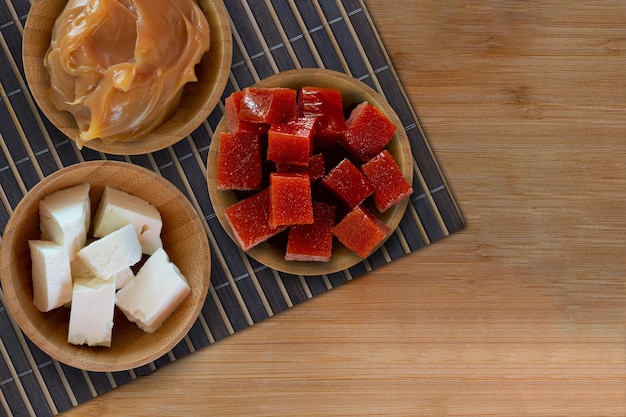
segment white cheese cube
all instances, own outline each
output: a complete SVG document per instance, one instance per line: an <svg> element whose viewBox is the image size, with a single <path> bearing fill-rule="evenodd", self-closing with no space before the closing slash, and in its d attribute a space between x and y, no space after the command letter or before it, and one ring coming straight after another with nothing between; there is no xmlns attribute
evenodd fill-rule
<svg viewBox="0 0 626 417"><path fill-rule="evenodd" d="M91 270L83 261L80 257L78 257L72 261L70 265L71 269L71 274L73 282L75 282L80 279L88 279L97 278L95 274Z"/></svg>
<svg viewBox="0 0 626 417"><path fill-rule="evenodd" d="M115 282L116 290L118 290L122 288L135 278L135 276L131 268L129 267L128 267L117 273L115 278L116 280Z"/></svg>
<svg viewBox="0 0 626 417"><path fill-rule="evenodd" d="M139 271L134 280L116 293L116 304L124 313L129 320L136 323L139 328L148 333L155 332L190 292L191 290L185 278L174 264L170 262L167 253L161 248L156 250L154 254L149 257Z"/></svg>
<svg viewBox="0 0 626 417"><path fill-rule="evenodd" d="M77 252L84 246L91 219L91 209L89 195L90 185L86 183L53 192L42 199L39 204L39 209L41 236L41 240L50 240L66 247L71 260L75 259Z"/></svg>
<svg viewBox="0 0 626 417"><path fill-rule="evenodd" d="M70 264L71 268L71 272L73 281L75 282L80 279L89 279L98 278L85 263L84 263L80 257L78 257ZM122 288L135 277L132 268L128 267L115 274L115 289L117 290Z"/></svg>
<svg viewBox="0 0 626 417"><path fill-rule="evenodd" d="M70 262L68 250L63 246L51 241L33 240L29 240L29 245L32 262L33 302L37 309L43 312L46 312L70 302L72 293L72 280L70 268Z"/></svg>
<svg viewBox="0 0 626 417"><path fill-rule="evenodd" d="M114 280L104 281L88 273L84 276L78 277L74 283L72 295L72 303L70 311L69 328L67 342L77 345L102 346L110 347L112 334L115 300L115 284Z"/></svg>
<svg viewBox="0 0 626 417"><path fill-rule="evenodd" d="M117 189L106 187L104 191L93 221L94 236L98 237L102 237L126 225L131 224L133 225L140 241L143 253L150 255L158 248L162 248L162 242L160 236L162 228L162 220L159 211L152 205L146 201L138 197Z"/></svg>
<svg viewBox="0 0 626 417"><path fill-rule="evenodd" d="M105 280L111 279L119 272L137 263L142 257L141 247L134 229L132 225L127 225L109 234L98 240L94 241L80 250L78 256L98 278Z"/></svg>

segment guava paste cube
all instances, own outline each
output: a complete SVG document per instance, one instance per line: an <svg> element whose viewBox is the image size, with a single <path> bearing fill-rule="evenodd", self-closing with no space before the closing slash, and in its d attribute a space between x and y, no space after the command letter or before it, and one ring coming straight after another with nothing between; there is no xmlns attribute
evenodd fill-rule
<svg viewBox="0 0 626 417"><path fill-rule="evenodd" d="M347 128L341 143L352 156L358 159L362 162L366 162L383 150L392 138L397 128L386 116L375 107L367 102L363 102L353 109L347 121Z"/></svg>
<svg viewBox="0 0 626 417"><path fill-rule="evenodd" d="M243 97L240 104L239 119L252 122L273 124L280 123L284 123L296 117L297 113L297 91L289 88L246 87L243 91Z"/></svg>
<svg viewBox="0 0 626 417"><path fill-rule="evenodd" d="M267 159L274 162L287 163L295 165L308 166L309 160L312 154L312 140L315 118L302 117L304 118L295 118L286 123L272 125L268 133L268 140Z"/></svg>
<svg viewBox="0 0 626 417"><path fill-rule="evenodd" d="M286 163L276 162L276 171L279 173L293 173L308 174L311 182L319 181L325 174L325 165L324 156L321 154L314 154L309 160L308 167Z"/></svg>
<svg viewBox="0 0 626 417"><path fill-rule="evenodd" d="M300 225L292 225L289 231L286 253L284 259L290 261L304 261L329 262L332 252L333 235L331 230L334 225L335 217L335 206L327 203L313 201L313 215L314 221L312 224Z"/></svg>
<svg viewBox="0 0 626 417"><path fill-rule="evenodd" d="M346 129L346 122L343 110L343 103L340 90L336 89L328 88L305 86L300 91L298 98L298 114L301 116L312 116L316 117L314 147L324 147L334 145L343 135Z"/></svg>
<svg viewBox="0 0 626 417"><path fill-rule="evenodd" d="M260 188L262 173L261 150L261 143L260 134L240 131L235 133L229 133L223 132L220 136L220 140L218 149L217 168L217 188L221 190L255 190Z"/></svg>
<svg viewBox="0 0 626 417"><path fill-rule="evenodd" d="M266 188L258 193L239 201L225 210L225 216L234 233L235 239L244 251L249 249L286 229L286 226L274 227L270 227L269 222L269 189Z"/></svg>
<svg viewBox="0 0 626 417"><path fill-rule="evenodd" d="M390 230L382 221L377 218L368 210L361 205L357 205L335 226L332 228L332 232L343 245L354 252L363 259L370 255L375 248L383 241L390 232Z"/></svg>
<svg viewBox="0 0 626 417"><path fill-rule="evenodd" d="M241 131L248 132L254 132L266 134L269 129L270 125L265 123L259 123L239 119L239 113L241 106L241 101L244 95L243 91L235 91L230 96L225 99L225 113L227 126L227 130L229 133L233 133Z"/></svg>
<svg viewBox="0 0 626 417"><path fill-rule="evenodd" d="M394 158L388 150L383 150L382 152L361 166L361 170L369 180L374 190L373 199L375 206L381 213L385 211L390 207L412 194L413 190L405 179Z"/></svg>
<svg viewBox="0 0 626 417"><path fill-rule="evenodd" d="M270 178L269 193L270 197L269 226L274 228L277 227L298 224L309 224L313 223L313 213L310 180L307 174L287 174L271 173Z"/></svg>
<svg viewBox="0 0 626 417"><path fill-rule="evenodd" d="M373 189L369 181L361 171L348 159L344 158L339 164L329 171L327 175L322 178L321 183L350 208L362 203L365 199L373 193Z"/></svg>

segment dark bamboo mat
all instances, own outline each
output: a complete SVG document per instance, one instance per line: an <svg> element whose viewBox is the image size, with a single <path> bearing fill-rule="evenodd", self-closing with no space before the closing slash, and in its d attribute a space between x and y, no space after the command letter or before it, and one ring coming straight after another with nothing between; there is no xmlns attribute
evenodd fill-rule
<svg viewBox="0 0 626 417"><path fill-rule="evenodd" d="M206 223L212 250L212 284L201 315L187 336L167 355L146 366L126 372L96 373L78 370L52 360L24 337L5 308L4 295L0 291L0 416L53 415L119 386L135 378L147 375L177 359L226 337L457 231L464 226L464 222L366 9L361 0L270 0L261 1L227 0L226 5L233 29L234 49L231 76L223 97L277 72L298 67L323 67L348 73L366 83L384 95L398 114L410 139L415 161L414 195L399 228L383 247L365 261L347 270L325 276L293 276L271 270L242 254L229 239L216 218L207 191L205 167L212 132L222 115L221 104L204 124L184 140L165 150L146 155L123 157L104 154L87 149L79 152L72 143L50 124L37 109L25 85L21 56L21 42L24 23L31 3L27 0L3 0L0 4L0 231L4 229L13 209L28 190L41 179L62 167L88 160L113 159L141 165L159 173L181 189L188 197Z"/></svg>

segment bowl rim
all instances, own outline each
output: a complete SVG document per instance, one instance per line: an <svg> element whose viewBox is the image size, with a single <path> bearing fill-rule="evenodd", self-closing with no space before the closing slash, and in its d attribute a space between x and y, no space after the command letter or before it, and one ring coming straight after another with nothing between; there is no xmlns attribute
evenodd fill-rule
<svg viewBox="0 0 626 417"><path fill-rule="evenodd" d="M142 357L134 355L123 356L122 360L111 361L109 356L98 354L101 350L113 348L80 346L50 342L35 325L26 313L18 296L19 282L12 278L18 273L18 267L11 263L16 255L16 242L27 237L20 237L18 231L21 221L27 218L29 212L35 210L41 198L49 193L42 194L51 185L54 189L49 192L81 183L79 179L67 179L71 175L81 175L81 179L95 174L117 175L122 168L136 175L129 182L134 182L136 177L141 176L141 182L151 181L158 184L159 191L168 197L167 204L174 200L182 204L179 212L191 218L192 229L204 232L204 228L196 211L191 203L175 185L155 172L141 166L119 161L103 160L83 162L65 167L51 174L31 188L18 204L9 218L0 245L0 279L5 300L5 306L21 330L33 343L50 356L68 365L89 371L100 372L114 372L137 368L153 361L164 355L185 337L199 316L209 290L211 269L210 248L207 233L195 233L195 239L200 246L197 250L205 255L196 257L194 271L201 271L202 278L194 281L202 286L193 285L189 300L191 306L183 312L185 320L166 337L166 343L146 350L147 354ZM35 200L25 197L42 193L39 199ZM97 187L103 187L108 184L100 183ZM114 328L113 344L115 341L115 326ZM69 350L79 354L68 354ZM92 201L92 207L98 202ZM51 313L40 313L44 316ZM120 315L116 310L116 317Z"/></svg>
<svg viewBox="0 0 626 417"><path fill-rule="evenodd" d="M212 85L206 97L185 111L184 98L191 91L196 91L199 83L189 83L184 87L183 98L174 115L138 140L106 142L98 138L87 142L82 146L104 153L120 155L134 155L145 154L161 150L178 142L190 134L204 122L220 101L229 78L233 54L232 31L224 3L220 0L194 0L201 8L209 22L211 34L209 50L200 61L205 63L211 74L207 83ZM68 112L58 110L48 96L47 88L33 88L45 82L49 83L49 76L43 65L43 55L45 51L32 44L31 39L41 36L41 32L46 32L48 37L56 18L51 20L43 12L54 7L60 13L67 0L38 0L33 3L27 16L23 31L22 58L26 83L35 102L50 122L75 144L75 135L78 131L74 117ZM177 117L188 111L195 114L186 122L179 121Z"/></svg>
<svg viewBox="0 0 626 417"><path fill-rule="evenodd" d="M400 166L402 172L409 185L413 186L413 157L408 137L398 116L386 99L371 87L356 78L334 70L318 68L299 68L285 71L272 75L254 84L255 87L285 87L297 89L307 85L324 87L333 86L340 82L345 107L345 96L366 99L385 114L398 128L387 148L392 147L394 156L400 155L405 163ZM350 268L365 260L343 245L335 245L330 262L297 261L285 261L283 251L266 241L244 251L260 263L278 271L295 275L309 276L336 273ZM222 208L237 201L234 191L217 190L217 156L219 144L219 134L227 130L225 116L223 116L213 133L207 160L207 182L209 193L218 221L236 246L241 249L236 240ZM379 243L370 255L380 248L395 232L408 206L409 198L405 198L378 216L391 229L383 241Z"/></svg>

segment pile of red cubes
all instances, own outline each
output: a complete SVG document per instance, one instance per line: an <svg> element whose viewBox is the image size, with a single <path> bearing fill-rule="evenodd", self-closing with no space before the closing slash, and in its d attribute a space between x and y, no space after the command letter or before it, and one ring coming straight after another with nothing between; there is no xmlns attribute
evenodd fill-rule
<svg viewBox="0 0 626 417"><path fill-rule="evenodd" d="M224 212L238 243L244 251L283 232L288 233L285 251L285 260L328 262L331 257L334 238L363 258L368 256L391 231L372 211L383 212L412 193L412 189L404 178L394 158L386 148L397 128L385 115L368 102L363 102L347 112L344 108L341 93L337 88L303 87L299 91L288 88L251 87L229 95L225 104L228 131L221 134L218 152L217 186L218 190L236 190L241 198ZM367 202L375 208L368 210Z"/></svg>

